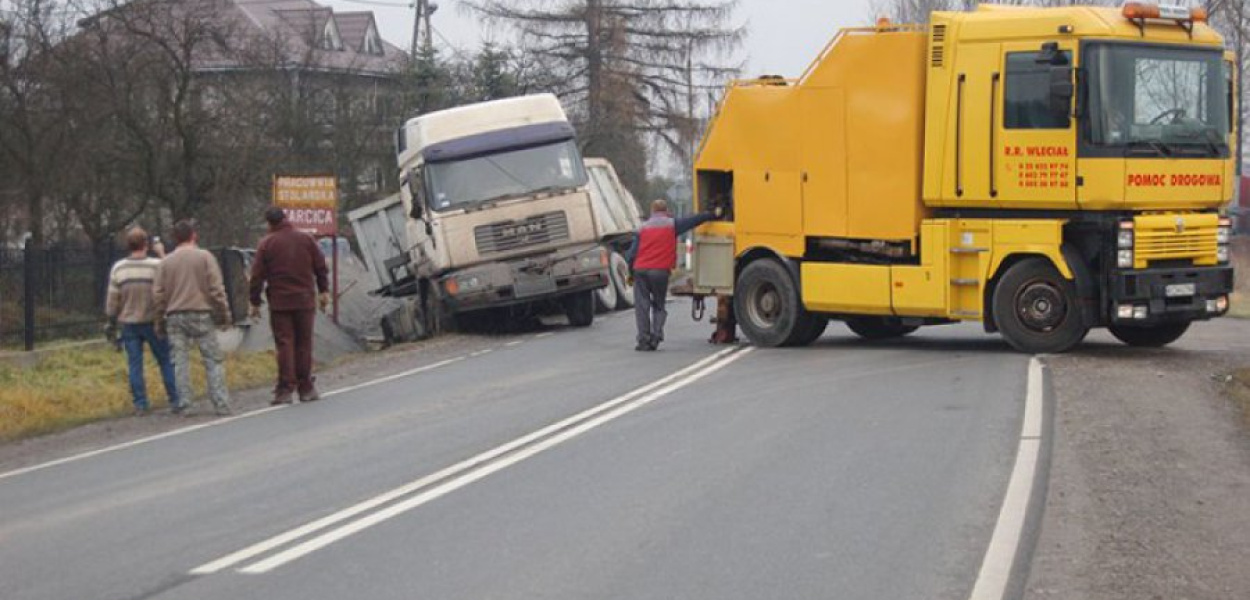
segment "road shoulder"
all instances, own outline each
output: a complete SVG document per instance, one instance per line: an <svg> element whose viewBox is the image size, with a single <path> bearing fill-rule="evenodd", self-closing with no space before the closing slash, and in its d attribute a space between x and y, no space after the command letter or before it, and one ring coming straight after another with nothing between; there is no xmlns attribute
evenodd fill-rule
<svg viewBox="0 0 1250 600"><path fill-rule="evenodd" d="M207 424L218 420L207 401L201 398L190 416L174 416L161 406L145 417L123 417L95 422L57 433L0 444L0 474L42 463L176 431L184 428ZM452 334L423 342L395 347L381 352L351 356L333 365L320 368L317 373L317 387L324 393L459 357L533 337L533 334L510 336L476 336ZM230 392L235 415L244 415L266 408L272 397L269 387Z"/></svg>
<svg viewBox="0 0 1250 600"><path fill-rule="evenodd" d="M1129 599L1154 598L1224 599L1243 596L1250 586L1250 494L1250 435L1240 409L1225 393L1222 375L1250 363L1250 322L1228 320L1198 326L1173 349L1136 350L1117 345L1105 332L1094 336L1080 351L1049 359L1056 396L1053 459L1041 532L1025 594L1026 599L1065 598Z"/></svg>

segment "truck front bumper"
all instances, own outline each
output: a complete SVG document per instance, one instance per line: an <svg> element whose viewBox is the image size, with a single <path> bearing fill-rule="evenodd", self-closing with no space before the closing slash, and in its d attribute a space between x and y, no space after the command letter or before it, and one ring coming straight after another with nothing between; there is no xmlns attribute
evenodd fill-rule
<svg viewBox="0 0 1250 600"><path fill-rule="evenodd" d="M597 245L567 249L551 253L510 261L485 264L461 270L440 279L439 284L444 292L448 305L453 312L463 312L508 306L556 298L567 294L598 289L610 284L606 251Z"/></svg>
<svg viewBox="0 0 1250 600"><path fill-rule="evenodd" d="M1161 268L1113 272L1110 284L1110 322L1117 324L1148 325L1210 319L1225 314L1228 309L1228 295L1232 292L1234 283L1232 266L1213 267Z"/></svg>

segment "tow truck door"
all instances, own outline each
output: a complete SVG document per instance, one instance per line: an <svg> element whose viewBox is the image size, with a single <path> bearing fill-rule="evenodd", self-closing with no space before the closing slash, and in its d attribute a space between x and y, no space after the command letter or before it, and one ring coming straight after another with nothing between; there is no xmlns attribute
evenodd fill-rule
<svg viewBox="0 0 1250 600"><path fill-rule="evenodd" d="M1072 99L1075 95L1073 72L1075 51L1071 42L1020 42L1004 44L999 69L991 75L994 110L994 129L992 179L989 185L991 198L1006 208L1074 208L1077 200L1076 145L1076 121L1072 116Z"/></svg>

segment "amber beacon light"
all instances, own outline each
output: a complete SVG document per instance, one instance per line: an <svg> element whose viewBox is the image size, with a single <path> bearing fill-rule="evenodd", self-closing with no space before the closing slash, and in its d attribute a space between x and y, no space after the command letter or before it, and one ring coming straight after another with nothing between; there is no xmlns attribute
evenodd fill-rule
<svg viewBox="0 0 1250 600"><path fill-rule="evenodd" d="M1128 2L1123 5L1122 13L1125 18L1132 20L1159 19L1183 22L1207 22L1207 11L1202 8L1192 8L1170 5L1161 5L1137 2Z"/></svg>

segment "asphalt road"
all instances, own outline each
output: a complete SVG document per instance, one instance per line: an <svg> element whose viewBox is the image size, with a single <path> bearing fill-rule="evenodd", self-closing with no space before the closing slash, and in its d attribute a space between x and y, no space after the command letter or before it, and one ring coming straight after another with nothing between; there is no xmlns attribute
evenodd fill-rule
<svg viewBox="0 0 1250 600"><path fill-rule="evenodd" d="M244 599L368 599L619 598L623 599L968 598L991 536L1015 458L1023 414L1028 359L971 326L926 329L905 343L863 344L837 324L812 348L791 350L723 349L705 344L709 326L691 324L676 303L667 342L659 353L634 353L628 314L601 320L592 328L492 340L497 349L365 388L121 450L0 479L0 597L5 600Z"/></svg>

